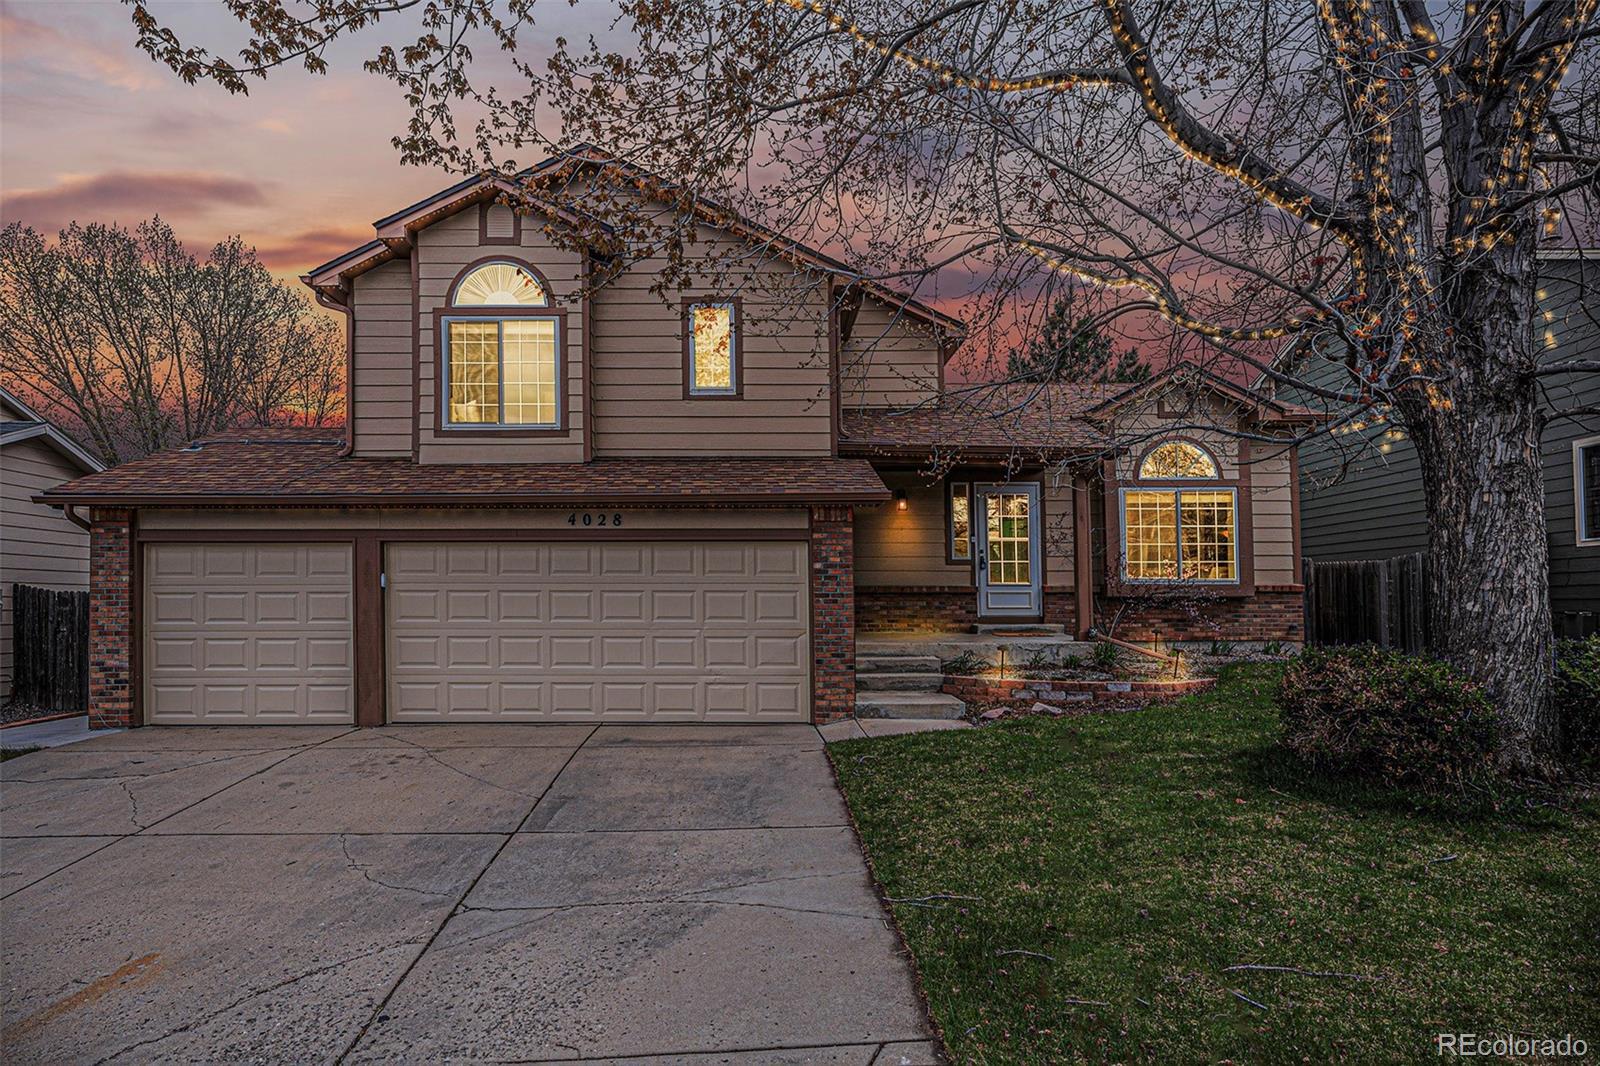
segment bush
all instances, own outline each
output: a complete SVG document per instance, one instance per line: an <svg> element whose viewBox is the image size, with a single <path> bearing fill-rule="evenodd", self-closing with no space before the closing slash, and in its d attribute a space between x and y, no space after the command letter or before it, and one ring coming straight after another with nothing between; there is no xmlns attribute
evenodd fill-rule
<svg viewBox="0 0 1600 1066"><path fill-rule="evenodd" d="M1278 699L1285 747L1318 769L1359 776L1428 795L1457 796L1490 783L1495 774L1496 760L1503 738L1503 720L1482 690L1441 661L1366 647L1308 650L1288 666L1281 681Z"/></svg>
<svg viewBox="0 0 1600 1066"><path fill-rule="evenodd" d="M1569 760L1579 765L1600 766L1600 634L1581 640L1563 640L1558 645L1553 705L1562 727L1565 750Z"/></svg>

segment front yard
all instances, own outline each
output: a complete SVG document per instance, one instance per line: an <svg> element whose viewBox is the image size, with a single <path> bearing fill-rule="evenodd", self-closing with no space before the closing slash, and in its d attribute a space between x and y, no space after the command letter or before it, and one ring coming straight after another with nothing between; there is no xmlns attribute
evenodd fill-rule
<svg viewBox="0 0 1600 1066"><path fill-rule="evenodd" d="M1130 713L1062 719L1028 718L970 732L935 733L835 745L831 752L873 865L911 948L935 1019L957 1061L1410 1062L1435 1056L1435 1032L1576 1035L1600 1043L1600 803L1476 817L1423 813L1381 793L1312 778L1275 751L1274 667L1230 669L1215 692Z"/></svg>

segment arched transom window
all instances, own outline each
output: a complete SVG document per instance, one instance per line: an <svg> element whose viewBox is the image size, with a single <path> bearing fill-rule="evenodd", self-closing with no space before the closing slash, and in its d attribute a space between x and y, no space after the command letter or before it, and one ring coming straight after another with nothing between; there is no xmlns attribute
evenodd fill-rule
<svg viewBox="0 0 1600 1066"><path fill-rule="evenodd" d="M1236 583L1239 579L1237 489L1232 487L1184 487L1137 484L1120 490L1123 525L1123 579L1140 583ZM1139 467L1138 482L1214 480L1220 477L1216 461L1202 448L1185 440L1163 442L1146 454Z"/></svg>
<svg viewBox="0 0 1600 1066"><path fill-rule="evenodd" d="M1168 441L1150 450L1141 463L1138 476L1142 480L1167 480L1216 479L1219 475L1217 465L1203 448L1187 441Z"/></svg>
<svg viewBox="0 0 1600 1066"><path fill-rule="evenodd" d="M493 307L548 306L548 297L542 285L528 272L515 264L507 262L491 262L478 267L462 278L456 288L453 304L460 307Z"/></svg>
<svg viewBox="0 0 1600 1066"><path fill-rule="evenodd" d="M491 261L469 270L454 286L450 308L443 312L441 333L443 376L447 400L443 427L459 427L558 430L563 427L561 378L562 344L560 315L549 308L549 293L531 271L513 262Z"/></svg>

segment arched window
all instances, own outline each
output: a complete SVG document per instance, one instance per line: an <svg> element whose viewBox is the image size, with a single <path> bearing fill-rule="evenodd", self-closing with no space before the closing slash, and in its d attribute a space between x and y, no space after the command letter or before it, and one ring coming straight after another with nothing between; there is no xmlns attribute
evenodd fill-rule
<svg viewBox="0 0 1600 1066"><path fill-rule="evenodd" d="M1218 465L1203 448L1187 441L1167 441L1150 450L1140 464L1138 476L1141 480L1188 480L1215 479L1219 477Z"/></svg>
<svg viewBox="0 0 1600 1066"><path fill-rule="evenodd" d="M547 287L528 269L512 261L495 260L468 268L452 288L450 306L442 314L441 338L443 390L447 398L441 427L496 429L558 430L564 427L561 379L562 342L560 313L540 310L551 305Z"/></svg>
<svg viewBox="0 0 1600 1066"><path fill-rule="evenodd" d="M1144 583L1236 583L1239 579L1237 520L1238 498L1236 487L1189 488L1142 486L1121 489L1123 529L1123 580ZM1152 448L1139 464L1139 481L1215 480L1221 477L1217 463L1202 447L1186 441L1171 440Z"/></svg>
<svg viewBox="0 0 1600 1066"><path fill-rule="evenodd" d="M547 306L549 301L544 288L530 273L514 263L506 262L490 262L475 268L457 283L452 303L456 307L475 307Z"/></svg>

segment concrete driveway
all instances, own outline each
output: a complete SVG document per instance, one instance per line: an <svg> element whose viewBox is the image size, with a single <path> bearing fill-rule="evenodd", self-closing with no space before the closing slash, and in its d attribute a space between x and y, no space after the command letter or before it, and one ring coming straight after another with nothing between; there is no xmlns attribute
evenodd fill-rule
<svg viewBox="0 0 1600 1066"><path fill-rule="evenodd" d="M871 887L815 729L805 726L488 726L141 729L28 755L0 765L0 932L3 936L3 1045L8 1062L440 1062L444 1061L921 1064L939 1061L904 956Z"/></svg>

